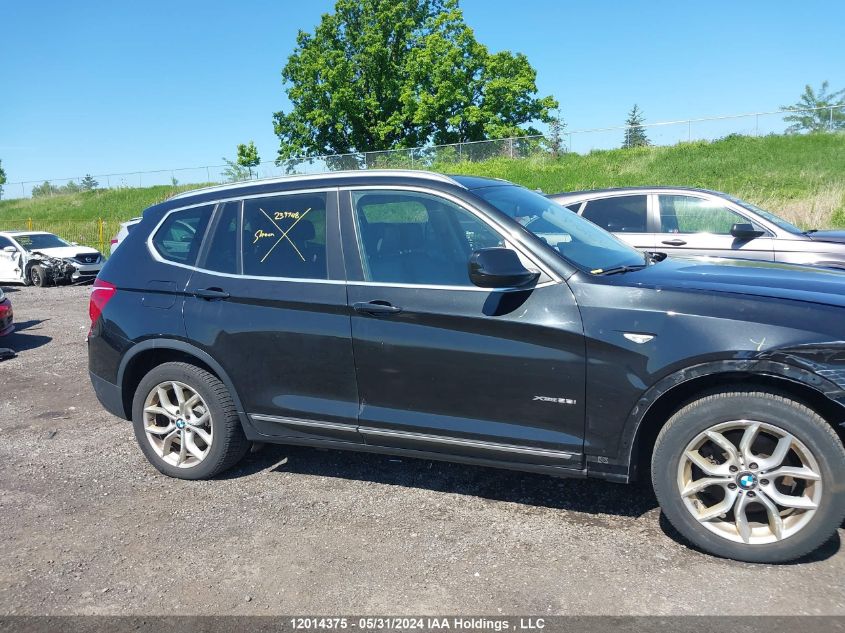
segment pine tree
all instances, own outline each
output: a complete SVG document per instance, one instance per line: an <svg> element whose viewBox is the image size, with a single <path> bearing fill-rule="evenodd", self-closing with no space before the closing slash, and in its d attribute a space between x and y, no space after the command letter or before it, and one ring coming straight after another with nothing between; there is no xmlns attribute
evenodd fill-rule
<svg viewBox="0 0 845 633"><path fill-rule="evenodd" d="M560 114L560 110L556 109L550 118L548 126L549 131L546 140L546 145L550 153L555 157L557 157L568 150L563 141L563 134L566 127L566 124Z"/></svg>
<svg viewBox="0 0 845 633"><path fill-rule="evenodd" d="M626 122L626 127L622 148L628 148L649 146L650 142L646 135L645 129L643 125L645 118L643 113L636 103L629 113Z"/></svg>
<svg viewBox="0 0 845 633"><path fill-rule="evenodd" d="M80 186L82 190L87 191L91 191L97 188L99 184L90 174L86 174L84 178L80 182Z"/></svg>

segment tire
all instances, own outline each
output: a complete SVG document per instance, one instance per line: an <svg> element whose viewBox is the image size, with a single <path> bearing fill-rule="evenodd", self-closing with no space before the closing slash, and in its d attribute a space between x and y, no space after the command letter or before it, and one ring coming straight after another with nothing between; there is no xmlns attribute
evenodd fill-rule
<svg viewBox="0 0 845 633"><path fill-rule="evenodd" d="M786 395L754 387L712 392L684 406L670 418L657 437L652 458L652 481L659 504L671 524L693 545L713 555L747 562L780 563L800 558L818 548L834 535L845 517L845 449L835 430L814 411ZM743 451L743 441L748 436L751 445ZM726 438L733 447L733 452L722 442ZM780 454L786 455L776 466Z"/></svg>
<svg viewBox="0 0 845 633"><path fill-rule="evenodd" d="M46 284L45 272L43 266L36 264L29 268L27 275L27 279L29 280L29 285L33 285L37 287L44 287Z"/></svg>
<svg viewBox="0 0 845 633"><path fill-rule="evenodd" d="M170 362L154 368L140 382L133 399L133 426L137 442L149 462L165 475L181 479L195 480L211 478L237 464L249 451L250 443L245 437L236 408L228 391L221 381L209 372L188 363ZM174 384L178 386L186 405L190 405L190 394L200 397L198 403L173 413L173 406L179 401ZM167 396L163 403L158 387L163 387ZM148 408L165 412L160 414L144 412ZM203 457L198 459L188 447ZM206 413L210 418L200 424Z"/></svg>

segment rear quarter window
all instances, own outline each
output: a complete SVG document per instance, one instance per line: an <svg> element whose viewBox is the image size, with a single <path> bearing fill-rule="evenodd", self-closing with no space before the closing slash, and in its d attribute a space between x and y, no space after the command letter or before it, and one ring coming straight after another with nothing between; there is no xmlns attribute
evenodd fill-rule
<svg viewBox="0 0 845 633"><path fill-rule="evenodd" d="M212 204L174 212L167 216L155 234L152 241L154 247L160 256L169 261L189 265L195 265L201 243L213 209Z"/></svg>

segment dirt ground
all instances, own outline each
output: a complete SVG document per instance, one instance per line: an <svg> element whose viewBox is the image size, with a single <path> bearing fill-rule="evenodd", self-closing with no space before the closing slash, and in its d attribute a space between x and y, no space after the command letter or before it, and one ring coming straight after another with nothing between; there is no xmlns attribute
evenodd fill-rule
<svg viewBox="0 0 845 633"><path fill-rule="evenodd" d="M18 358L0 363L0 614L626 614L845 614L845 553L841 545L844 531L806 561L784 566L751 565L716 559L688 548L662 519L654 498L647 488L549 477L393 457L271 446L251 455L240 467L208 483L167 479L147 464L136 446L129 424L105 413L96 401L88 380L86 348L88 287L6 288L14 306L18 331L0 342L19 351Z"/></svg>

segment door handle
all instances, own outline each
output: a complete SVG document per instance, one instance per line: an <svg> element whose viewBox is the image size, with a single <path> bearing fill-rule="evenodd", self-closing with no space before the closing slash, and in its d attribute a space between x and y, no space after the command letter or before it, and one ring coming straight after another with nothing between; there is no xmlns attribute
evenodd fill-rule
<svg viewBox="0 0 845 633"><path fill-rule="evenodd" d="M230 294L219 288L207 288L205 289L199 289L194 292L194 296L208 300L222 300L230 298Z"/></svg>
<svg viewBox="0 0 845 633"><path fill-rule="evenodd" d="M682 246L687 244L687 242L683 240L675 238L676 239L666 240L662 241L662 244L672 246Z"/></svg>
<svg viewBox="0 0 845 633"><path fill-rule="evenodd" d="M387 302L381 301L373 301L371 302L357 302L353 304L353 307L356 311L377 316L385 316L395 314L402 312L402 308L394 306Z"/></svg>

